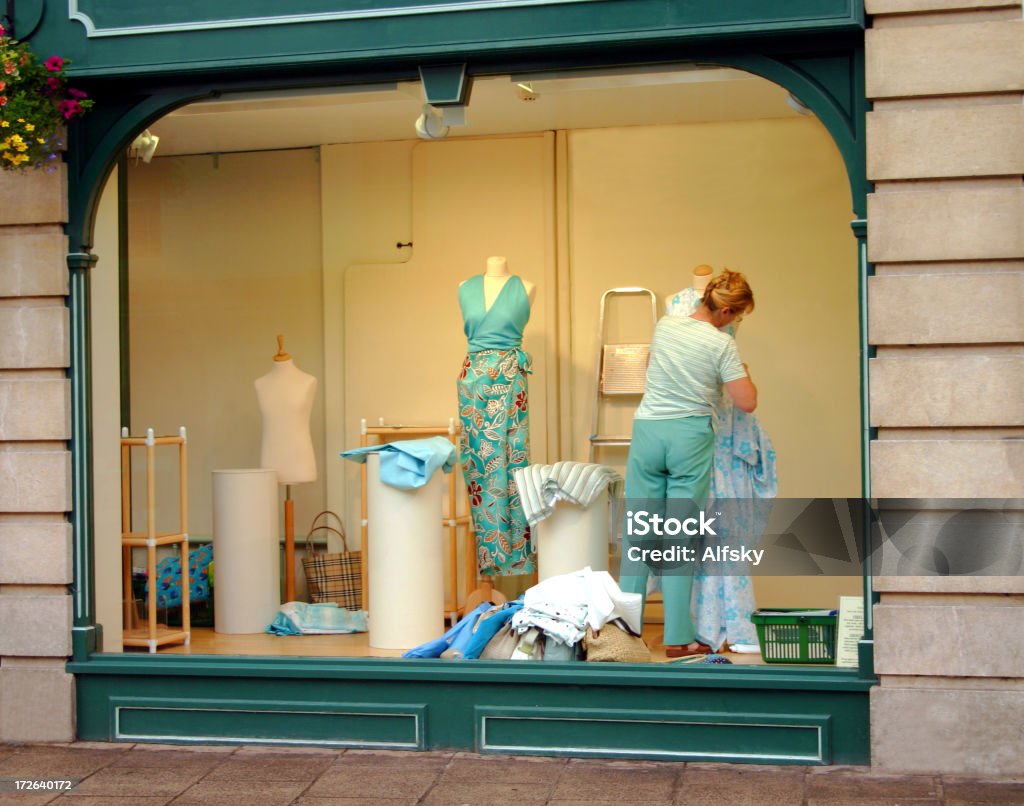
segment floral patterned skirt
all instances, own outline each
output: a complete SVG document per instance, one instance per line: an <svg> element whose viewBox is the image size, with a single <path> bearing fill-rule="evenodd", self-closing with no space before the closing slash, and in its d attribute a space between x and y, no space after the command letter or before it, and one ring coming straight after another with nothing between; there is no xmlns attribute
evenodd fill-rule
<svg viewBox="0 0 1024 806"><path fill-rule="evenodd" d="M523 513L513 471L529 463L529 433L527 379L529 363L523 350L487 350L470 353L465 359L457 385L461 424L461 462L469 494L473 526L476 537L478 567L481 574L501 576L530 573L534 570L535 557L530 538L530 528Z"/></svg>

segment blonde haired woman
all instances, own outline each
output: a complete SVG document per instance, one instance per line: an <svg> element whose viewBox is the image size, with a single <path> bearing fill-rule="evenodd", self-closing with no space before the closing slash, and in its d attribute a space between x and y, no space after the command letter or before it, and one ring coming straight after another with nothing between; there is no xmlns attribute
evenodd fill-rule
<svg viewBox="0 0 1024 806"><path fill-rule="evenodd" d="M699 308L689 316L665 316L658 322L652 340L644 394L636 412L626 474L627 510L653 512L681 521L698 516L709 491L714 450L713 416L724 387L740 410L753 412L757 404L757 390L740 358L733 336L721 330L754 309L753 291L741 273L726 270L706 286ZM693 563L666 570L661 579L665 614L664 644L669 658L708 652L710 648L696 642L690 611ZM646 542L631 533L628 517L620 576L620 588L645 596L651 567L641 559L640 549L656 547L660 536L649 534ZM676 545L686 546L683 534L666 538Z"/></svg>

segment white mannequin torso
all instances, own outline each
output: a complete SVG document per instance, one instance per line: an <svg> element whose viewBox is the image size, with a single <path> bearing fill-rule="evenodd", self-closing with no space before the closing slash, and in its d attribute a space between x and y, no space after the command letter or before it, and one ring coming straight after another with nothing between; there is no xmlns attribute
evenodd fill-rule
<svg viewBox="0 0 1024 806"><path fill-rule="evenodd" d="M702 265L694 269L692 275L692 287L699 295L703 295L705 289L713 278L713 270L710 266ZM670 308L675 295L666 298L666 309Z"/></svg>
<svg viewBox="0 0 1024 806"><path fill-rule="evenodd" d="M483 282L485 310L489 310L497 298L505 284L512 275L508 267L507 258L500 256L494 256L487 259ZM528 298L531 308L536 296L536 285L520 277Z"/></svg>
<svg viewBox="0 0 1024 806"><path fill-rule="evenodd" d="M315 481L317 477L316 460L309 425L317 384L316 378L298 369L292 360L274 361L272 369L253 383L262 417L261 467L278 470L280 484L289 484Z"/></svg>

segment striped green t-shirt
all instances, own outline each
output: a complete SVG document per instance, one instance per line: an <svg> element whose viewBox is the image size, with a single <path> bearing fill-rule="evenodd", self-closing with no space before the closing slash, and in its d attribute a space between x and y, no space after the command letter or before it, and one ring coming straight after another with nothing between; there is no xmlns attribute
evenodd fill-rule
<svg viewBox="0 0 1024 806"><path fill-rule="evenodd" d="M722 384L745 377L745 372L733 337L710 324L687 316L665 316L657 323L652 340L644 394L635 415L636 419L652 420L712 415L722 396Z"/></svg>

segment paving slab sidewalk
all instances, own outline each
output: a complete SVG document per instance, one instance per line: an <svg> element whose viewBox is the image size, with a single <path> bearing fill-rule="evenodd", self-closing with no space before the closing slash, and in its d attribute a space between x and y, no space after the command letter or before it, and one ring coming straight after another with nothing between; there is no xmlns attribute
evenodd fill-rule
<svg viewBox="0 0 1024 806"><path fill-rule="evenodd" d="M0 744L0 806L360 806L501 806L519 804L546 806L733 806L986 806L1024 804L1024 780L983 780L960 776L875 774L869 767L809 767L496 756L459 752L418 752L266 746L190 746L77 742L65 744ZM70 792L51 788L65 779L75 783Z"/></svg>

